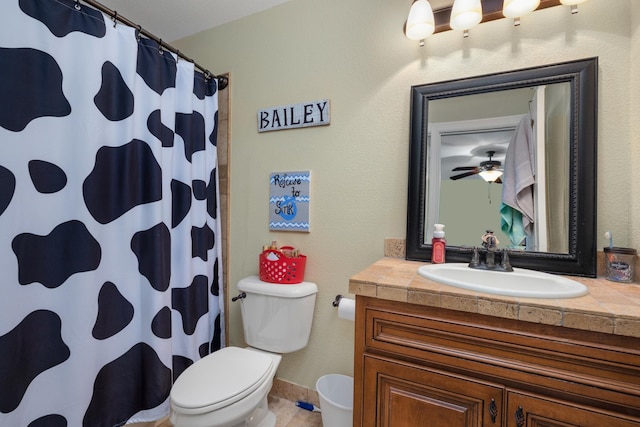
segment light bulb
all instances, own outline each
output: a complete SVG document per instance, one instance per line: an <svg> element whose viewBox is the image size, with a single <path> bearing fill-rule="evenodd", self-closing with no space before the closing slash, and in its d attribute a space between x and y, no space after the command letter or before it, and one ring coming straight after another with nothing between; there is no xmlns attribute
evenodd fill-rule
<svg viewBox="0 0 640 427"><path fill-rule="evenodd" d="M409 39L416 40L420 40L432 35L435 29L434 16L430 3L426 0L416 0L412 5L408 17L406 27L406 35Z"/></svg>
<svg viewBox="0 0 640 427"><path fill-rule="evenodd" d="M518 18L528 14L534 11L540 4L540 0L504 0L503 7L503 15L508 18Z"/></svg>
<svg viewBox="0 0 640 427"><path fill-rule="evenodd" d="M479 174L485 181L490 182L494 182L500 177L503 175L503 171L496 169L491 169L479 172Z"/></svg>
<svg viewBox="0 0 640 427"><path fill-rule="evenodd" d="M452 8L450 20L450 27L455 30L467 30L479 24L482 20L482 8L480 0L455 0Z"/></svg>

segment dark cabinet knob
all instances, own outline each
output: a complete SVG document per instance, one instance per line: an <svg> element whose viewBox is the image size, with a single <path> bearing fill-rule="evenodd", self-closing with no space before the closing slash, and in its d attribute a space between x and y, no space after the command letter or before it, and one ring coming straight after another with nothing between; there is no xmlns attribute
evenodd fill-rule
<svg viewBox="0 0 640 427"><path fill-rule="evenodd" d="M491 422L494 424L496 423L496 419L497 415L498 412L497 407L495 400L496 399L491 399L491 402L489 406L489 413L491 418Z"/></svg>
<svg viewBox="0 0 640 427"><path fill-rule="evenodd" d="M519 406L515 413L515 418L516 426L519 427L523 427L525 422L525 418L524 413L522 406Z"/></svg>

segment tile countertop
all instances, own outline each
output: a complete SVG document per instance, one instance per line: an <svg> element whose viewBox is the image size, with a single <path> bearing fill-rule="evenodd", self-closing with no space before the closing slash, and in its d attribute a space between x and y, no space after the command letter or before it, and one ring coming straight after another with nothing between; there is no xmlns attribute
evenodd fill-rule
<svg viewBox="0 0 640 427"><path fill-rule="evenodd" d="M586 285L589 289L589 294L580 297L563 299L545 299L504 296L472 291L442 284L420 276L417 272L418 268L426 263L386 257L353 276L349 282L349 292L357 295L467 312L531 322L640 338L640 284L636 283L627 284L612 282L602 278L568 277Z"/></svg>

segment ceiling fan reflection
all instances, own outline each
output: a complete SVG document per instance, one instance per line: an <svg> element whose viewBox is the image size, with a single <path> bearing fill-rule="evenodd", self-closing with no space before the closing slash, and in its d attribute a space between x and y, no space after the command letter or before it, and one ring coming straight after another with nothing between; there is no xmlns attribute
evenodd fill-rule
<svg viewBox="0 0 640 427"><path fill-rule="evenodd" d="M450 180L457 180L478 174L486 181L492 183L502 183L501 177L503 173L501 168L502 162L492 159L495 154L495 151L487 151L488 161L483 161L477 166L462 166L454 168L452 171L468 171L457 175L450 176Z"/></svg>

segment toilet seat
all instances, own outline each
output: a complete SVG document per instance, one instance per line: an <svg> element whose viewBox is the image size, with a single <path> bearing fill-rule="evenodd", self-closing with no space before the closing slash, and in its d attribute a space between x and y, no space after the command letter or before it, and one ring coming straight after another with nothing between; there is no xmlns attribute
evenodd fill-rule
<svg viewBox="0 0 640 427"><path fill-rule="evenodd" d="M270 376L273 360L268 354L238 347L226 347L203 358L192 365L181 374L174 384L170 394L172 405L192 414L214 411L239 401L259 388Z"/></svg>

